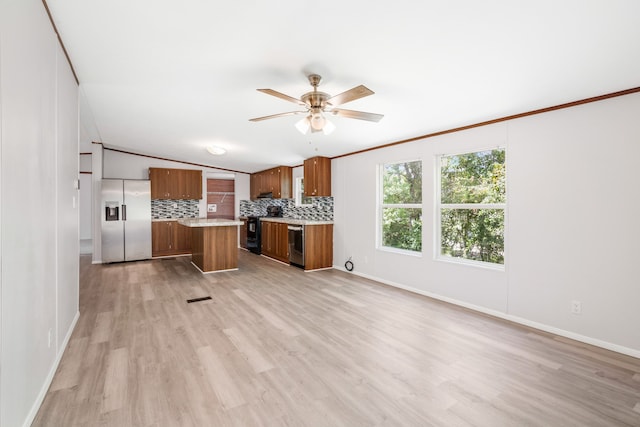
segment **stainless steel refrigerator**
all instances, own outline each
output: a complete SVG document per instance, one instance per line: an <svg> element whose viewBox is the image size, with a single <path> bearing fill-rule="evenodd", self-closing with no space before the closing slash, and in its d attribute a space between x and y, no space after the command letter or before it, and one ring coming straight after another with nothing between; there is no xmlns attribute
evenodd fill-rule
<svg viewBox="0 0 640 427"><path fill-rule="evenodd" d="M102 263L141 260L151 258L151 206L150 181L145 180L103 179L101 195L101 229Z"/></svg>

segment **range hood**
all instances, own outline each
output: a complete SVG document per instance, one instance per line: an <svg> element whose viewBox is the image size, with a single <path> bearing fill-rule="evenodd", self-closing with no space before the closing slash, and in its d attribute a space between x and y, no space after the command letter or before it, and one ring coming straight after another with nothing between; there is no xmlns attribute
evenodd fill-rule
<svg viewBox="0 0 640 427"><path fill-rule="evenodd" d="M272 199L273 197L273 193L271 192L264 192L266 193L261 193L256 197L259 199Z"/></svg>

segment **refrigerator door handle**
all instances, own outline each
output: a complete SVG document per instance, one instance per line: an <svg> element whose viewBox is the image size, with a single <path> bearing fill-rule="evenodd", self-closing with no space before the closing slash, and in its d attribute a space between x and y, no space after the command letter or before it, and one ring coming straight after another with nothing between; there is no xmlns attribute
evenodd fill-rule
<svg viewBox="0 0 640 427"><path fill-rule="evenodd" d="M126 215L127 217L126 212L126 206L124 203L122 206L122 220L125 221L127 220Z"/></svg>

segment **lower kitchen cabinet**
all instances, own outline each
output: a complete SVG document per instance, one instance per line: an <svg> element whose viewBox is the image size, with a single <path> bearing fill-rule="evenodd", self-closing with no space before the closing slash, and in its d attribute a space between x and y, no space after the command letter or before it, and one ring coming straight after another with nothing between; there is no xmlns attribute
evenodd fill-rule
<svg viewBox="0 0 640 427"><path fill-rule="evenodd" d="M154 257L191 254L191 229L187 227L178 224L177 221L169 220L171 221L156 221L152 222L152 256Z"/></svg>
<svg viewBox="0 0 640 427"><path fill-rule="evenodd" d="M273 258L286 263L289 262L288 237L288 228L286 223L270 222L264 220L261 224L261 251L263 255Z"/></svg>
<svg viewBox="0 0 640 427"><path fill-rule="evenodd" d="M304 270L310 270L333 267L333 224L323 224L321 225L309 225L305 226L305 261Z"/></svg>
<svg viewBox="0 0 640 427"><path fill-rule="evenodd" d="M239 244L241 248L246 249L247 249L247 219L241 219L242 223L239 228Z"/></svg>
<svg viewBox="0 0 640 427"><path fill-rule="evenodd" d="M304 236L305 242L304 247L305 255L304 270L313 270L333 267L333 224L321 224L317 225L304 225ZM289 264L288 224L284 223L268 221L261 221L261 251L263 255Z"/></svg>
<svg viewBox="0 0 640 427"><path fill-rule="evenodd" d="M190 227L186 227L179 224L175 223L174 227L175 229L175 254L190 254L192 251L192 230Z"/></svg>

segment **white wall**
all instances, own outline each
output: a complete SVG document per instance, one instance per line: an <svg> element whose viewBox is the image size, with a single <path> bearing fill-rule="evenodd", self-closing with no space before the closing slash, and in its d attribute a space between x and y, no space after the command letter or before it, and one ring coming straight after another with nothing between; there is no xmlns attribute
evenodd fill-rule
<svg viewBox="0 0 640 427"><path fill-rule="evenodd" d="M335 206L334 263L339 269L351 255L355 264L355 273L618 351L640 357L640 311L637 307L640 296L639 281L634 262L640 231L637 221L640 202L635 188L637 161L640 156L640 93L404 144L332 160L332 183ZM507 182L508 188L505 272L434 260L434 168L436 154L457 153L499 146L507 148ZM379 163L423 159L423 257L400 255L376 249L376 167ZM570 300L582 301L582 315L570 314Z"/></svg>
<svg viewBox="0 0 640 427"><path fill-rule="evenodd" d="M0 61L1 161L0 250L1 268L0 421L1 426L29 425L43 399L78 316L78 194L73 182L78 178L78 123L77 86L40 0L12 0L0 2Z"/></svg>

